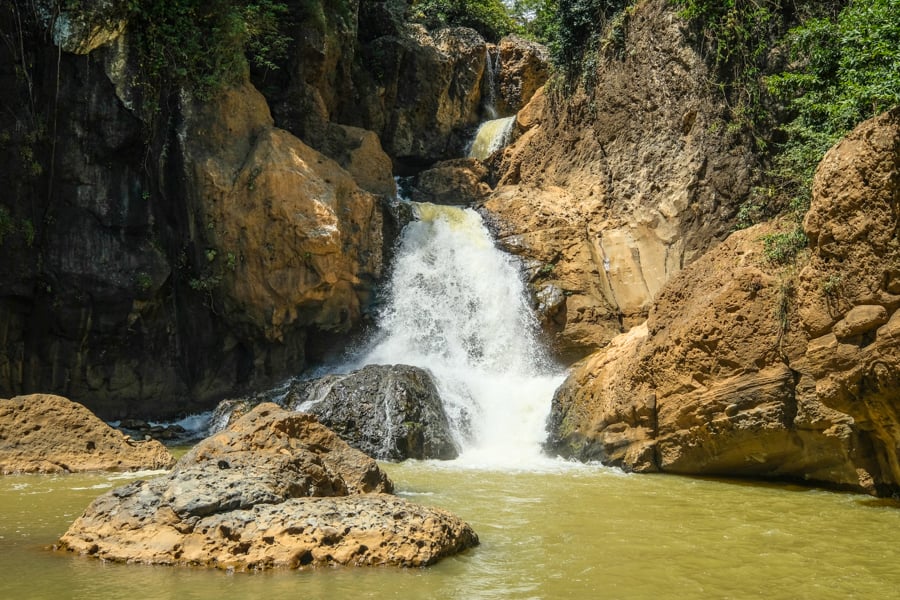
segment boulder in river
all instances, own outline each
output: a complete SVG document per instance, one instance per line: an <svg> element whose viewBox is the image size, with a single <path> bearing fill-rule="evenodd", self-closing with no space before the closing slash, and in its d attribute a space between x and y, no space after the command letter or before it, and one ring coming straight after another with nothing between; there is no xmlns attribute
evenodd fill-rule
<svg viewBox="0 0 900 600"><path fill-rule="evenodd" d="M207 439L182 458L170 474L147 481L138 481L109 492L94 501L58 542L62 549L113 561L206 566L240 570L331 565L377 565L424 566L479 543L470 526L446 511L416 505L391 495L393 484L374 460L351 448L311 415L287 411L271 403L262 403L226 430Z"/></svg>
<svg viewBox="0 0 900 600"><path fill-rule="evenodd" d="M330 375L319 379L297 382L287 397L293 408L314 414L352 446L376 458L385 460L424 459L453 459L459 455L451 435L449 422L436 387L431 376L426 370L406 365L369 365L346 375Z"/></svg>
<svg viewBox="0 0 900 600"><path fill-rule="evenodd" d="M222 429L245 414L261 401L271 401L291 409L313 414L351 446L377 459L397 461L408 459L455 459L458 454L443 405L431 375L423 369L406 365L369 365L348 374L330 375L315 379L290 382L287 386L250 398L224 400L219 404L212 419L212 430Z"/></svg>
<svg viewBox="0 0 900 600"><path fill-rule="evenodd" d="M136 441L109 426L80 404L59 396L43 394L35 394L0 400L0 474L23 473L57 473L91 471L125 471L169 468L174 462L174 458L162 444L154 440Z"/></svg>

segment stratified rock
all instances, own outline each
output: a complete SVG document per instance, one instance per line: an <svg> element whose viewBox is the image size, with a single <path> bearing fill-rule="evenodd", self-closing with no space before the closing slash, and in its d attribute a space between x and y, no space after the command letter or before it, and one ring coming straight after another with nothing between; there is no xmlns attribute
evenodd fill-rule
<svg viewBox="0 0 900 600"><path fill-rule="evenodd" d="M330 375L319 379L295 383L286 400L293 409L311 412L352 446L375 458L384 460L427 459L453 459L458 455L440 396L429 373L420 368L403 365L370 365L346 375Z"/></svg>
<svg viewBox="0 0 900 600"><path fill-rule="evenodd" d="M109 492L95 500L59 541L60 548L112 561L209 566L239 570L330 565L380 565L423 566L479 543L470 526L445 511L422 507L389 495L393 485L373 460L353 449L309 415L288 412L268 402L257 407L228 430L207 439L182 458L170 475L147 481L139 481Z"/></svg>
<svg viewBox="0 0 900 600"><path fill-rule="evenodd" d="M890 496L900 490L900 350L900 302L895 275L900 272L900 179L900 108L864 123L828 152L816 172L811 209L804 223L813 251L798 279L790 269L778 270L766 261L762 237L775 231L778 224L767 224L736 233L673 279L660 294L645 325L633 329L576 367L553 401L549 447L562 454L601 461L631 470L797 479Z"/></svg>
<svg viewBox="0 0 900 600"><path fill-rule="evenodd" d="M106 424L81 405L59 396L36 394L0 400L0 474L23 473L56 473L94 471L126 471L170 468L175 461L167 449L156 440L134 441Z"/></svg>
<svg viewBox="0 0 900 600"><path fill-rule="evenodd" d="M755 162L751 144L738 133L726 133L722 116L728 109L708 83L710 76L703 58L694 49L684 21L668 0L653 0L637 3L620 30L624 35L624 56L606 56L582 77L584 83L568 91L557 85L516 120L525 132L502 152L498 188L484 207L499 227L501 245L523 258L555 266L531 283L537 289L551 283L565 291L568 300L558 322L548 323L548 331L565 360L576 360L607 344L616 335L645 320L655 298L666 282L731 232L737 208L752 188ZM543 105L543 115L533 114Z"/></svg>
<svg viewBox="0 0 900 600"><path fill-rule="evenodd" d="M544 85L550 74L549 54L546 48L540 44L526 40L514 34L501 39L497 48L497 60L495 82L497 87L496 106L498 114L513 114L521 109L529 102L536 91Z"/></svg>
<svg viewBox="0 0 900 600"><path fill-rule="evenodd" d="M490 194L491 188L487 181L489 174L487 169L482 162L475 159L467 158L441 162L431 168L421 172L416 177L411 191L410 200L417 202L427 202L440 204L472 206L480 203Z"/></svg>

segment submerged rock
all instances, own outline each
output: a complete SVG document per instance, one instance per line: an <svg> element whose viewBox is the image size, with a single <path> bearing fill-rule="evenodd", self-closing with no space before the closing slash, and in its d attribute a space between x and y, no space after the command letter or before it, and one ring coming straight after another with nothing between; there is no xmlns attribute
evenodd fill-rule
<svg viewBox="0 0 900 600"><path fill-rule="evenodd" d="M95 500L59 541L59 548L113 561L210 566L239 570L330 565L379 565L424 566L479 543L476 533L465 523L446 511L419 506L389 495L394 485L372 459L351 448L309 414L291 413L269 402L258 406L228 429L205 440L181 459L170 474L148 481L138 481L107 493Z"/></svg>
<svg viewBox="0 0 900 600"><path fill-rule="evenodd" d="M170 468L175 461L167 449L156 440L136 441L109 426L83 406L60 396L35 394L0 401L0 474L23 473L58 473L92 471L124 471Z"/></svg>

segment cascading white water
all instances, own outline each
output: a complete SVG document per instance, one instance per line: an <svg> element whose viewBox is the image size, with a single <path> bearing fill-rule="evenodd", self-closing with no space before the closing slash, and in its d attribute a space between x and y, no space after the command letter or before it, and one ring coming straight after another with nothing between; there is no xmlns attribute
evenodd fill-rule
<svg viewBox="0 0 900 600"><path fill-rule="evenodd" d="M512 133L515 122L515 116L511 116L483 122L479 127L468 153L468 157L472 158L485 159L495 152L508 144Z"/></svg>
<svg viewBox="0 0 900 600"><path fill-rule="evenodd" d="M537 324L527 303L523 281L513 259L496 248L479 215L471 209L417 203L418 220L406 226L395 261L386 306L379 318L379 335L357 364L408 364L428 369L434 376L465 462L487 465L532 465L541 455L540 445L545 436L545 422L554 390L562 380L561 371L548 361L537 339Z"/></svg>

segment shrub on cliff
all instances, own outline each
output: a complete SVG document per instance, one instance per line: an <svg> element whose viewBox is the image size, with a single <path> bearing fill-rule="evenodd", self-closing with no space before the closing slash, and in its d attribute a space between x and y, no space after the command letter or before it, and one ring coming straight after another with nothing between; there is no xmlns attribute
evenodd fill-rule
<svg viewBox="0 0 900 600"><path fill-rule="evenodd" d="M502 0L414 0L412 19L421 22L430 29L434 29L446 26L458 26L469 27L479 32L487 41L496 42L502 37L514 31L516 26Z"/></svg>

